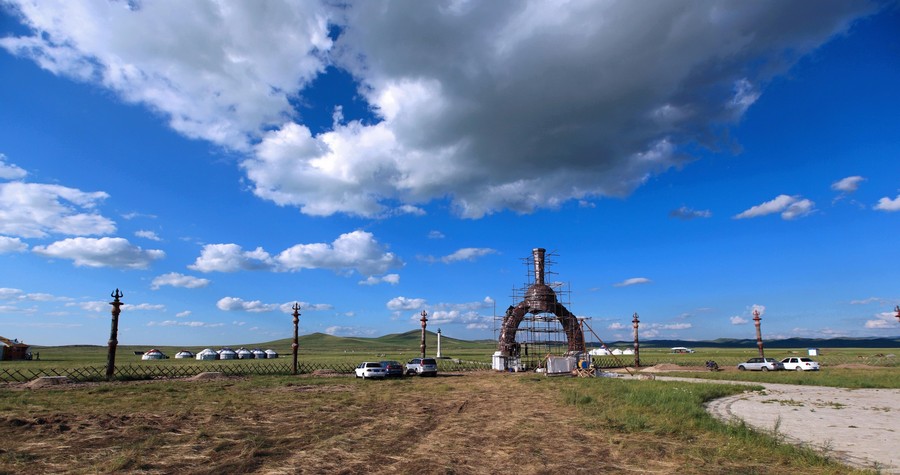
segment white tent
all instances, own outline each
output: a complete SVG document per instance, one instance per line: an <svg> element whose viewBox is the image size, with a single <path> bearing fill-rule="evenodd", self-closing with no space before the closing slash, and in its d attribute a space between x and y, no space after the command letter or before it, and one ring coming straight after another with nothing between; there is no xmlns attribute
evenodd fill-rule
<svg viewBox="0 0 900 475"><path fill-rule="evenodd" d="M219 359L224 360L237 359L237 353L233 349L227 348L223 348L218 351Z"/></svg>
<svg viewBox="0 0 900 475"><path fill-rule="evenodd" d="M160 351L156 349L151 349L143 354L141 359L144 360L167 359L165 358L169 358Z"/></svg>
<svg viewBox="0 0 900 475"><path fill-rule="evenodd" d="M186 350L180 350L175 356L176 359L188 359L193 358L195 357L194 353L191 352Z"/></svg>
<svg viewBox="0 0 900 475"><path fill-rule="evenodd" d="M266 352L259 349L253 349L252 352L255 358L258 359L265 359L268 357L267 356Z"/></svg>
<svg viewBox="0 0 900 475"><path fill-rule="evenodd" d="M203 350L196 355L196 360L214 360L218 359L218 353L214 350L208 348Z"/></svg>
<svg viewBox="0 0 900 475"><path fill-rule="evenodd" d="M624 352L620 349L616 348L617 349L613 349L612 352L613 355L622 355L623 353Z"/></svg>
<svg viewBox="0 0 900 475"><path fill-rule="evenodd" d="M268 348L265 352L267 356L267 358L277 358L279 357L278 353L273 350L269 349Z"/></svg>
<svg viewBox="0 0 900 475"><path fill-rule="evenodd" d="M252 359L256 356L251 351L246 349L247 348L239 348L236 352L238 359Z"/></svg>
<svg viewBox="0 0 900 475"><path fill-rule="evenodd" d="M591 350L590 350L589 354L592 355L597 356L610 355L611 353L608 349L604 348L596 348Z"/></svg>
<svg viewBox="0 0 900 475"><path fill-rule="evenodd" d="M622 353L624 355L634 355L634 350L630 348L626 348L628 349L623 350Z"/></svg>

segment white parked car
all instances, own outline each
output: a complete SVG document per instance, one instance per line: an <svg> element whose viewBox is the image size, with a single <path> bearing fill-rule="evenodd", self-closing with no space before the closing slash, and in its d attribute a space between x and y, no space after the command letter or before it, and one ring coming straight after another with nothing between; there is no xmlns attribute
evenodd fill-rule
<svg viewBox="0 0 900 475"><path fill-rule="evenodd" d="M355 368L355 377L364 379L371 378L385 378L387 373L383 365L379 362L363 362Z"/></svg>
<svg viewBox="0 0 900 475"><path fill-rule="evenodd" d="M819 363L807 357L788 357L781 360L785 370L808 371L818 371L820 367Z"/></svg>

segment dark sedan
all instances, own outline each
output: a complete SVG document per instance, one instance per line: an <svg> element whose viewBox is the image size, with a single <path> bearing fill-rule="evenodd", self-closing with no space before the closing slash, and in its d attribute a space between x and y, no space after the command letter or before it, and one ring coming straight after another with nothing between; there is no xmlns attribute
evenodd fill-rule
<svg viewBox="0 0 900 475"><path fill-rule="evenodd" d="M402 377L404 374L404 368L402 364L396 361L380 361L385 371L387 377Z"/></svg>

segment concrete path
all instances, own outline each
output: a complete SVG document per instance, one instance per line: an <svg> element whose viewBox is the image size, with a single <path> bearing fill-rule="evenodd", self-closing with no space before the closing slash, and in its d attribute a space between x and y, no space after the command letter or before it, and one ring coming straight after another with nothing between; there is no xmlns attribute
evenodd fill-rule
<svg viewBox="0 0 900 475"><path fill-rule="evenodd" d="M900 474L900 389L851 389L766 383L731 382L726 383L762 385L766 389L762 391L751 391L710 401L706 409L717 418L727 421L739 418L756 429L775 434L789 442L808 446L852 466L877 470L881 473ZM668 377L657 375L655 379L695 382L727 382L690 378Z"/></svg>

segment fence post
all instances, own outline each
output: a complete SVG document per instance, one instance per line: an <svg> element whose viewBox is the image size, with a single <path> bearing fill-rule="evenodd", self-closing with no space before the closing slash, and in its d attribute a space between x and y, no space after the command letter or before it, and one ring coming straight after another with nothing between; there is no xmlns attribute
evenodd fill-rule
<svg viewBox="0 0 900 475"><path fill-rule="evenodd" d="M299 314L300 306L296 301L292 308L294 310L293 314L293 336L292 351L293 357L292 374L297 376L298 372L298 327L300 312Z"/></svg>
<svg viewBox="0 0 900 475"><path fill-rule="evenodd" d="M111 313L112 313L112 318L110 338L108 341L108 352L106 372L106 379L111 382L114 378L115 366L115 359L117 344L118 319L120 312L120 307L122 304L120 300L124 295L118 288L110 296L114 298L114 301L109 304L113 306Z"/></svg>

